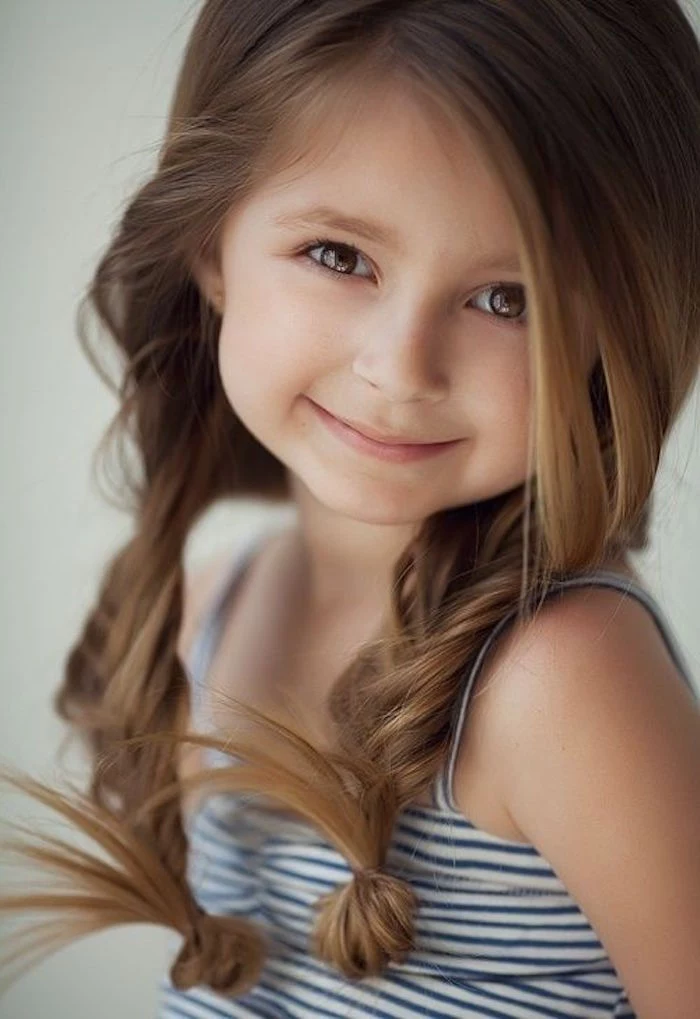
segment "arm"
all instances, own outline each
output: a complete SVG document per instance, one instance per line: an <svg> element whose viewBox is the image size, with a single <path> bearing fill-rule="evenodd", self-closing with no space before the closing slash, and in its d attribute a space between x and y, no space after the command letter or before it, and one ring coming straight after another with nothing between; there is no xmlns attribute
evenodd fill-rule
<svg viewBox="0 0 700 1019"><path fill-rule="evenodd" d="M700 1014L700 710L678 672L648 611L634 599L603 589L570 592L559 603L549 602L527 632L510 637L490 696L498 718L502 795L515 824L548 860L592 924L608 953L640 1019L696 1019Z"/></svg>

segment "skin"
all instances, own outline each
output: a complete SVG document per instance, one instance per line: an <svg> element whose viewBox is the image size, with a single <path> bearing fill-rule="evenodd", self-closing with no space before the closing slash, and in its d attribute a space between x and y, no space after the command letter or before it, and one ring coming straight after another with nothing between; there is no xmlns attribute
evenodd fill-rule
<svg viewBox="0 0 700 1019"><path fill-rule="evenodd" d="M224 220L218 264L201 268L200 287L222 313L219 355L221 378L231 406L252 434L287 467L301 525L293 538L300 583L309 614L384 601L392 564L427 515L505 492L526 478L528 425L531 406L527 303L522 272L500 268L504 261L518 261L516 226L508 200L466 132L457 136L426 105L397 85L373 92L347 119L347 125L329 147L323 128L304 162L267 180ZM307 397L338 416L423 441L462 440L439 455L407 463L386 462L346 446L320 421ZM316 204L329 205L343 213L377 220L396 231L398 245L384 245L345 230L312 224L293 228L274 224L275 218ZM498 308L498 285L509 284L510 307ZM353 247L356 251L315 246L318 238ZM498 268L477 267L495 256L502 256Z"/></svg>

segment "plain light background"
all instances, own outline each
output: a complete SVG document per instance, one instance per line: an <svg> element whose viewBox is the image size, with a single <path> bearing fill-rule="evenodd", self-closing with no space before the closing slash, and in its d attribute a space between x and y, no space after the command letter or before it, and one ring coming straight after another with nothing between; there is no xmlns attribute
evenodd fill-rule
<svg viewBox="0 0 700 1019"><path fill-rule="evenodd" d="M73 325L77 304L125 200L154 164L180 57L199 5L188 0L130 0L97 4L92 0L0 0L0 80L1 108L0 213L2 217L0 404L2 495L0 502L0 759L49 782L66 774L80 780L80 758L74 754L59 764L57 754L65 729L52 714L51 701L65 658L95 597L99 569L129 534L130 521L104 503L90 480L90 457L115 408L114 401L80 352ZM23 977L0 1001L0 1019L117 1019L155 1016L158 979L166 964L167 934L162 929L132 926L96 935L69 947ZM649 554L635 560L671 622L697 682L700 672L698 597L700 593L700 455L697 391L667 448L658 481L653 540ZM202 522L188 547L188 563L237 546L254 530L288 520L290 511L248 501L240 506L218 505ZM40 812L14 803L3 801L4 815L40 818ZM689 10L700 25L700 4L695 0Z"/></svg>

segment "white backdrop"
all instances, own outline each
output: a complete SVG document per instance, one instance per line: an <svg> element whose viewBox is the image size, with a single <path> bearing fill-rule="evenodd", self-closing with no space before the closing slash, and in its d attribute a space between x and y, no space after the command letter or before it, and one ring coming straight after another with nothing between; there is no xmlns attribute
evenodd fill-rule
<svg viewBox="0 0 700 1019"><path fill-rule="evenodd" d="M95 594L98 573L108 554L125 540L130 522L103 503L89 478L91 452L114 411L114 402L83 356L75 339L74 318L77 303L125 198L153 165L183 44L199 5L188 0L121 0L116 4L81 0L0 0L0 73L2 272L0 279L0 452L3 483L0 505L0 758L49 781L59 772L55 759L64 729L52 715L51 702L68 646L73 642ZM157 980L165 962L166 932L146 926L107 932L75 944L25 976L0 1001L0 1019L118 1019L154 1016ZM700 589L700 454L697 394L668 446L658 484L652 549L637 564L668 614L696 679L700 676L700 635L697 624ZM251 529L287 518L287 512L247 503L239 507L219 506L201 523L188 549L191 562L238 542ZM700 2L694 0L692 12L700 24ZM6 817L21 808L4 803ZM72 757L74 775L79 776L78 758Z"/></svg>

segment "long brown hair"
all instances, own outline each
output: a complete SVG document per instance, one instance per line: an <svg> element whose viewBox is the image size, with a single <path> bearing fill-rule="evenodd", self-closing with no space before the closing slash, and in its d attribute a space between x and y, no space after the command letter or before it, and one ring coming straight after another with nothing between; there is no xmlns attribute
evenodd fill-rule
<svg viewBox="0 0 700 1019"><path fill-rule="evenodd" d="M206 916L188 887L178 750L187 739L235 754L239 762L190 779L221 791L247 790L315 825L348 859L356 876L319 902L313 950L351 978L379 972L414 946L412 889L382 867L397 813L427 788L445 756L461 677L488 632L508 611L532 619L552 578L588 569L646 544L651 494L662 448L698 374L700 343L700 47L677 0L636 0L633 16L616 0L210 0L203 6L187 47L157 168L129 202L83 300L78 331L88 355L119 398L119 409L100 450L119 453L117 492L134 516L133 535L106 566L94 607L67 659L57 710L83 737L92 762L89 789L60 792L25 776L6 774L7 782L57 811L98 844L103 856L48 837L21 840L15 851L61 881L61 887L1 899L5 912L55 914L17 942L10 961L52 950L81 934L128 921L166 924L185 936L170 976L178 988L200 983L238 995L255 983L266 955L265 938L247 918ZM429 517L395 564L389 607L381 629L335 681L330 705L338 730L338 753L322 755L301 732L240 706L254 734L224 741L189 733L188 683L176 649L183 604L183 548L194 523L218 499L250 495L279 503L290 499L286 468L245 429L226 399L215 365L220 316L197 285L196 266L217 257L222 218L274 169L294 163L321 120L390 78L474 133L514 208L528 293L534 402L527 483L484 502L446 510ZM95 312L102 329L104 348L87 342L87 312ZM119 380L112 380L97 351L119 356ZM591 343L597 353L592 372L581 371Z"/></svg>

